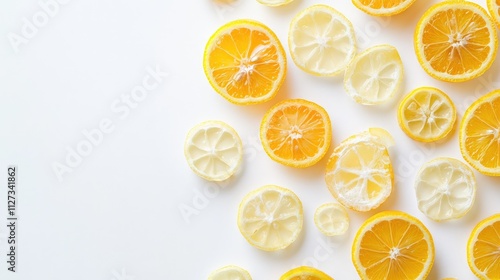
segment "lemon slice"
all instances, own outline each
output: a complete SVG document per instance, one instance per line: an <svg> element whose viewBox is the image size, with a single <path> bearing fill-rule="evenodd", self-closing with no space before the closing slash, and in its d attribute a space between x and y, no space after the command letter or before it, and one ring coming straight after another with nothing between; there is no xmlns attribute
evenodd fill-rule
<svg viewBox="0 0 500 280"><path fill-rule="evenodd" d="M479 222L474 228L468 240L467 247L467 258L468 264L473 273L481 280L499 279L500 275L500 214L495 214Z"/></svg>
<svg viewBox="0 0 500 280"><path fill-rule="evenodd" d="M496 0L487 0L487 6L491 16L493 18L499 28L500 26L500 1Z"/></svg>
<svg viewBox="0 0 500 280"><path fill-rule="evenodd" d="M338 74L343 71L354 57L356 53L356 42L354 30L352 24L343 14L331 7L326 5L314 5L297 14L291 22L288 36L290 53L295 64L304 71L317 76L330 76Z"/></svg>
<svg viewBox="0 0 500 280"><path fill-rule="evenodd" d="M314 222L316 226L324 235L329 236L333 236L340 235L344 234L347 230L349 226L349 219L348 214L344 207L337 203L327 203L318 207L315 212L314 217Z"/></svg>
<svg viewBox="0 0 500 280"><path fill-rule="evenodd" d="M466 214L471 208L475 199L476 187L476 183L474 175L471 169L465 164L458 160L451 158L437 158L423 165L417 175L415 183L415 188L418 205L419 210L429 218L438 221L443 221L460 218Z"/></svg>
<svg viewBox="0 0 500 280"><path fill-rule="evenodd" d="M378 45L368 49L356 56L347 68L344 80L344 85L347 93L358 103L366 105L374 105L386 102L394 96L400 88L403 78L403 64L396 48L389 45Z"/></svg>
<svg viewBox="0 0 500 280"><path fill-rule="evenodd" d="M315 268L306 266L300 266L302 267L297 267L288 271L280 277L280 280L333 280L333 278L329 276L325 273Z"/></svg>
<svg viewBox="0 0 500 280"><path fill-rule="evenodd" d="M418 22L414 35L414 48L420 65L430 76L439 80L451 82L460 82L470 80L483 74L492 64L496 57L498 46L497 30L492 20L484 8L478 4L471 1L455 0L447 0L433 5L427 10Z"/></svg>
<svg viewBox="0 0 500 280"><path fill-rule="evenodd" d="M406 213L398 211L383 211L371 217L365 221L356 234L352 247L352 259L355 267L361 279L367 280L384 279L392 280L409 279L426 279L426 278L433 266L435 254L433 238L431 234L422 222L416 218Z"/></svg>
<svg viewBox="0 0 500 280"><path fill-rule="evenodd" d="M368 14L374 16L389 16L401 13L411 6L416 0L352 0L353 4L359 9Z"/></svg>
<svg viewBox="0 0 500 280"><path fill-rule="evenodd" d="M294 0L258 0L256 1L264 5L273 7L278 6L280 6L288 4L292 2Z"/></svg>
<svg viewBox="0 0 500 280"><path fill-rule="evenodd" d="M208 280L250 280L252 279L249 273L244 269L240 267L233 265L229 265L218 269L214 271L209 275Z"/></svg>
<svg viewBox="0 0 500 280"><path fill-rule="evenodd" d="M438 89L430 87L421 87L414 90L405 97L399 106L398 113L398 121L401 128L409 137L415 140L423 142L430 142L439 140L445 138L452 130L454 126L456 118L456 108L451 99L443 92Z"/></svg>
<svg viewBox="0 0 500 280"><path fill-rule="evenodd" d="M301 231L303 223L303 213L302 204L299 198L291 190L281 187L272 185L268 185L250 192L244 197L239 206L237 223L240 231L244 238L253 246L262 250L269 251L274 251L286 248L296 240Z"/></svg>
<svg viewBox="0 0 500 280"><path fill-rule="evenodd" d="M358 211L368 211L377 208L388 198L392 191L394 174L390 157L386 144L391 142L390 134L382 129L369 130L352 136L345 140L338 146L335 149L327 164L325 179L327 186L334 197L343 205L348 208ZM372 135L372 131L377 132Z"/></svg>
<svg viewBox="0 0 500 280"><path fill-rule="evenodd" d="M242 161L242 143L240 138L236 131L230 126L224 122L211 120L198 124L189 131L186 138L184 148L185 157L191 169L198 175L206 180L215 181L222 181L227 179L237 171Z"/></svg>

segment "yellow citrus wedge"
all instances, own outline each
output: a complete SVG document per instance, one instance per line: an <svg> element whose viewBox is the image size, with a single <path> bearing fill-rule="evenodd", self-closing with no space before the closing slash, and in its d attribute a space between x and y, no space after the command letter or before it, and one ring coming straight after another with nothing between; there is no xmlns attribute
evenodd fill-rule
<svg viewBox="0 0 500 280"><path fill-rule="evenodd" d="M288 99L277 104L267 111L261 123L260 130L260 137L264 149L271 159L277 162L287 166L303 168L313 165L319 161L327 152L331 142L332 134L330 118L324 108L313 102L301 99Z"/></svg>
<svg viewBox="0 0 500 280"><path fill-rule="evenodd" d="M389 45L379 45L370 48L359 54L354 58L347 68L344 78L344 86L348 94L358 103L365 105L374 105L384 103L390 100L400 89L403 78L403 64L396 48Z"/></svg>
<svg viewBox="0 0 500 280"><path fill-rule="evenodd" d="M497 90L485 95L474 102L466 111L461 122L459 134L460 150L465 160L481 173L491 176L500 176L500 90Z"/></svg>
<svg viewBox="0 0 500 280"><path fill-rule="evenodd" d="M401 102L398 109L398 123L402 130L411 138L417 141L426 142L431 142L443 139L451 132L454 126L456 118L456 109L452 100L443 92L438 89L431 87L421 87L414 90L406 96Z"/></svg>
<svg viewBox="0 0 500 280"><path fill-rule="evenodd" d="M332 76L341 73L355 56L357 48L355 34L352 24L343 14L331 7L326 5L314 5L304 10L294 17L290 25L288 38L290 53L294 62L299 68L308 73L318 76Z"/></svg>
<svg viewBox="0 0 500 280"><path fill-rule="evenodd" d="M232 127L225 123L220 121L207 121L199 124L192 128L188 133L185 140L184 149L185 157L191 169L198 175L206 180L215 181L222 181L227 179L233 175L238 169L241 164L243 152L241 139L237 133Z"/></svg>
<svg viewBox="0 0 500 280"><path fill-rule="evenodd" d="M487 6L491 16L493 18L499 28L500 26L500 1L498 0L487 0Z"/></svg>
<svg viewBox="0 0 500 280"><path fill-rule="evenodd" d="M475 3L462 0L448 0L439 2L426 11L418 23L414 36L414 47L419 63L430 76L443 81L454 82L466 81L482 75L491 65L496 57L498 46L497 31L493 22L485 9Z"/></svg>
<svg viewBox="0 0 500 280"><path fill-rule="evenodd" d="M373 16L389 16L401 13L411 6L416 0L352 0L352 2L357 8L366 13Z"/></svg>
<svg viewBox="0 0 500 280"><path fill-rule="evenodd" d="M206 77L216 92L232 103L240 105L246 105L266 102L275 96L284 80L286 73L286 57L283 47L274 32L262 23L252 20L237 20L225 24L216 31L209 40L205 48L203 64Z"/></svg>
<svg viewBox="0 0 500 280"><path fill-rule="evenodd" d="M352 248L352 260L357 271L361 279L367 280L390 279L426 279L434 263L434 246L433 239L430 233L423 223L416 218L403 212L397 211L384 211L373 216L365 221L356 234Z"/></svg>
<svg viewBox="0 0 500 280"><path fill-rule="evenodd" d="M473 273L481 280L487 280L500 279L500 214L496 214L479 222L474 228L469 238L467 245L467 256L468 264Z"/></svg>
<svg viewBox="0 0 500 280"><path fill-rule="evenodd" d="M229 265L218 269L214 271L209 275L208 280L252 280L252 279L249 273L244 269L240 267L233 265Z"/></svg>
<svg viewBox="0 0 500 280"><path fill-rule="evenodd" d="M258 0L256 1L264 5L272 7L281 6L291 3L294 0Z"/></svg>
<svg viewBox="0 0 500 280"><path fill-rule="evenodd" d="M333 278L329 276L325 273L315 268L306 266L302 266L290 270L284 274L280 277L280 280L333 280Z"/></svg>
<svg viewBox="0 0 500 280"><path fill-rule="evenodd" d="M394 143L389 133L384 130L380 129L370 129L366 131L352 136L345 140L338 146L335 149L327 164L325 179L327 186L334 197L343 205L348 208L358 211L368 211L376 208L382 204L390 195L393 187L393 181L394 175L391 161L388 150L387 144ZM386 132L381 134L381 130Z"/></svg>
<svg viewBox="0 0 500 280"><path fill-rule="evenodd" d="M299 198L291 190L281 187L272 185L268 185L250 192L243 198L239 206L237 223L240 231L249 244L259 249L267 251L274 251L286 248L296 240L301 231L303 223L303 213L302 204Z"/></svg>
<svg viewBox="0 0 500 280"><path fill-rule="evenodd" d="M349 225L349 217L347 212L345 208L341 205L337 203L327 203L318 207L315 212L314 217L314 222L316 226L324 235L329 236L343 235L348 229Z"/></svg>
<svg viewBox="0 0 500 280"><path fill-rule="evenodd" d="M460 218L466 214L472 207L474 203L476 191L476 183L474 174L469 166L456 159L441 157L426 163L422 166L416 177L414 188L415 188L417 201L419 210L429 218L436 221L443 221Z"/></svg>

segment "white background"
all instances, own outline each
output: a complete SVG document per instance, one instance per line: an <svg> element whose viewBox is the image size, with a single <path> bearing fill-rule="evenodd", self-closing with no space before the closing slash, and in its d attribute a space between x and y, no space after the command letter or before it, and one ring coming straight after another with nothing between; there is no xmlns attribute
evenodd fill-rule
<svg viewBox="0 0 500 280"><path fill-rule="evenodd" d="M396 105L403 95L418 86L435 86L447 92L456 104L460 119L468 105L476 98L500 86L498 59L487 73L476 80L459 84L439 82L427 76L418 64L413 49L413 32L419 18L430 5L439 1L419 0L401 15L379 20L357 10L349 0L326 1L298 0L286 7L271 8L260 5L255 0L240 0L227 4L207 0L193 1L121 1L73 0L63 6L15 50L9 39L15 33L22 37L23 17L30 21L43 10L37 1L2 0L0 6L0 183L0 250L0 279L96 280L205 279L212 270L229 263L245 267L255 279L276 279L288 269L303 264L314 265L337 279L358 279L350 255L352 241L357 229L366 218L381 210L396 209L406 211L422 220L433 234L436 250L435 263L429 278L456 277L463 279L475 279L466 264L466 244L469 233L478 221L500 210L500 179L477 174L478 190L475 206L466 216L456 222L436 223L426 218L417 208L413 187L414 174L424 162L438 156L449 156L461 159L457 139L457 130L445 143L424 145L410 140L397 126ZM397 182L393 195L378 209L368 213L349 212L352 226L344 237L326 239L313 225L313 212L318 205L334 200L327 190L323 177L326 158L313 167L299 170L282 166L270 160L261 148L258 136L259 123L265 111L279 100L298 97L308 99L324 106L333 121L333 147L350 135L372 126L379 126L391 131L398 145L391 151ZM391 104L381 107L368 107L357 104L346 95L342 85L342 77L328 78L313 77L299 70L290 59L287 44L288 25L295 14L316 2L332 5L350 19L358 32L359 50L381 43L393 44L399 51L405 66L404 88ZM252 18L263 22L275 31L287 51L289 69L285 83L275 99L262 105L240 107L230 104L212 90L203 74L202 59L205 42L220 25L238 18ZM260 251L248 245L237 229L236 214L239 201L249 191L266 184L275 184L290 188L302 199L306 224L299 240L286 250L274 253ZM207 182L193 174L184 160L183 145L185 134L195 124L208 119L219 119L227 122L238 131L245 145L244 161L240 172L229 181L217 185ZM18 164L19 195L18 274L6 273L6 168L8 164ZM53 169L54 163L66 164L67 149L75 149L85 138L81 131L97 129L102 119L110 119L114 128L86 157L59 180ZM110 107L134 89L148 74L147 69L157 67L170 74L125 116ZM195 214L182 216L180 209L190 208ZM480 4L485 6L485 0L475 0Z"/></svg>

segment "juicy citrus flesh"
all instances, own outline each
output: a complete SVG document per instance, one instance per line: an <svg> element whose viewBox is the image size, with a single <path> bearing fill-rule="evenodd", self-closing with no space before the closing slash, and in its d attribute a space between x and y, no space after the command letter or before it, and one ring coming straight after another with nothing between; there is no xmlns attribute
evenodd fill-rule
<svg viewBox="0 0 500 280"><path fill-rule="evenodd" d="M377 208L388 198L391 193L393 185L393 171L388 149L385 145L385 141L378 136L366 131L355 135L345 140L338 146L335 149L327 164L325 180L330 191L335 198L343 205L348 208L358 211L368 211Z"/></svg>
<svg viewBox="0 0 500 280"><path fill-rule="evenodd" d="M252 279L249 273L244 269L240 267L233 265L229 265L218 269L214 271L209 275L208 280L250 280Z"/></svg>
<svg viewBox="0 0 500 280"><path fill-rule="evenodd" d="M358 103L366 105L374 105L383 103L388 101L396 94L399 89L403 79L403 65L397 49L389 45L380 45L369 48L356 56L348 67L344 79L344 85L347 93Z"/></svg>
<svg viewBox="0 0 500 280"><path fill-rule="evenodd" d="M483 74L491 65L496 56L498 43L496 30L489 16L483 8L477 4L468 1L452 0L436 4L423 15L418 24L415 33L415 49L419 62L426 72L433 77L444 81L457 82L469 80Z"/></svg>
<svg viewBox="0 0 500 280"><path fill-rule="evenodd" d="M487 0L487 6L491 16L494 20L499 28L500 26L500 0Z"/></svg>
<svg viewBox="0 0 500 280"><path fill-rule="evenodd" d="M472 207L475 199L476 185L474 174L468 166L460 161L452 158L437 158L423 165L417 175L414 186L419 210L429 218L436 221L443 221L460 218L466 214Z"/></svg>
<svg viewBox="0 0 500 280"><path fill-rule="evenodd" d="M479 222L473 230L469 238L467 246L467 257L469 266L472 271L478 278L486 280L487 279L500 279L500 214L496 214Z"/></svg>
<svg viewBox="0 0 500 280"><path fill-rule="evenodd" d="M345 233L348 229L349 225L349 217L347 212L343 206L337 203L327 203L318 207L315 212L314 217L314 222L316 226L321 232L327 236L332 236L341 235Z"/></svg>
<svg viewBox="0 0 500 280"><path fill-rule="evenodd" d="M402 12L412 5L416 0L353 0L354 5L361 10L371 15L378 16L385 16L394 15Z"/></svg>
<svg viewBox="0 0 500 280"><path fill-rule="evenodd" d="M302 204L300 200L291 190L281 187L272 185L268 185L260 188L249 193L245 196L240 204L238 214L238 226L242 234L249 243L255 247L267 251L274 251L286 248L296 240L301 231L303 223L303 215Z"/></svg>
<svg viewBox="0 0 500 280"><path fill-rule="evenodd" d="M423 142L430 142L440 140L446 137L452 130L454 126L456 118L456 108L451 99L443 92L438 89L430 87L422 87L414 90L405 97L399 106L398 113L398 122L403 131L412 139Z"/></svg>
<svg viewBox="0 0 500 280"><path fill-rule="evenodd" d="M286 72L286 57L282 45L274 33L266 26L259 22L251 20L236 20L225 25L215 32L206 45L204 59L204 69L209 82L216 91L229 101L241 105L260 103L267 101L276 95L284 79Z"/></svg>
<svg viewBox="0 0 500 280"><path fill-rule="evenodd" d="M212 181L222 181L227 179L233 175L238 169L241 164L242 158L242 145L240 137L232 127L223 122L214 120L200 123L191 129L187 134L184 147L185 157L190 167L196 174L205 179Z"/></svg>
<svg viewBox="0 0 500 280"><path fill-rule="evenodd" d="M365 221L358 231L356 235L352 249L352 254L353 262L359 275L363 279L425 279L432 267L434 260L434 246L432 236L425 226L416 218L400 211L386 211L377 214Z"/></svg>
<svg viewBox="0 0 500 280"><path fill-rule="evenodd" d="M285 165L295 167L307 167L316 163L326 154L331 142L331 123L327 111L316 103L301 99L289 99L281 102L272 107L265 115L262 121L260 129L260 136L265 152L274 160Z"/></svg>
<svg viewBox="0 0 500 280"><path fill-rule="evenodd" d="M302 266L290 270L284 274L280 277L280 280L333 280L333 278L329 276L325 273L315 268L306 266Z"/></svg>
<svg viewBox="0 0 500 280"><path fill-rule="evenodd" d="M331 7L326 5L313 5L296 15L290 24L289 39L289 45L290 53L295 64L303 70L314 75L323 76L332 76L340 73L345 69L356 53L356 42L353 25L343 14Z"/></svg>
<svg viewBox="0 0 500 280"><path fill-rule="evenodd" d="M460 143L460 149L465 160L471 164L476 169L485 175L496 176L500 176L500 90L496 90L476 100L466 111L462 120L459 139Z"/></svg>

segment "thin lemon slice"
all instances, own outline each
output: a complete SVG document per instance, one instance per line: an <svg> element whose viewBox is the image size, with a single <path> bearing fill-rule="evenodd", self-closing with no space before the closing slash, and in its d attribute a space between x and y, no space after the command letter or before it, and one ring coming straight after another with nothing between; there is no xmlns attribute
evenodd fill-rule
<svg viewBox="0 0 500 280"><path fill-rule="evenodd" d="M290 53L295 64L304 71L317 76L330 76L338 74L343 71L354 57L356 53L356 42L354 30L352 24L343 14L331 7L326 5L313 5L295 16L290 25L288 38Z"/></svg>
<svg viewBox="0 0 500 280"><path fill-rule="evenodd" d="M329 236L343 235L348 229L349 225L349 217L347 212L343 206L337 203L327 203L318 207L315 212L314 217L314 222L316 226L324 235Z"/></svg>
<svg viewBox="0 0 500 280"><path fill-rule="evenodd" d="M208 280L250 280L252 279L249 273L244 269L240 267L233 265L229 265L218 269L214 271L209 275Z"/></svg>
<svg viewBox="0 0 500 280"><path fill-rule="evenodd" d="M411 6L416 0L352 0L353 4L359 9L368 14L374 16L388 16L398 14L402 12Z"/></svg>
<svg viewBox="0 0 500 280"><path fill-rule="evenodd" d="M334 197L343 205L348 208L358 211L368 211L376 208L382 204L389 196L392 190L394 177L392 165L387 146L388 141L376 134L372 134L369 130L364 132L354 135L345 140L338 146L335 149L327 164L325 179L327 186ZM382 135L390 134L387 132Z"/></svg>
<svg viewBox="0 0 500 280"><path fill-rule="evenodd" d="M301 231L303 223L303 213L302 204L299 198L291 190L281 187L272 185L268 185L252 191L245 196L239 205L237 222L240 231L244 238L253 246L262 250L269 251L274 251L286 248L296 240Z"/></svg>
<svg viewBox="0 0 500 280"><path fill-rule="evenodd" d="M366 220L357 232L352 248L352 259L355 267L361 279L371 280L386 279L426 279L434 263L434 246L433 239L430 233L423 223L416 218L403 212L397 211L386 211L377 214Z"/></svg>
<svg viewBox="0 0 500 280"><path fill-rule="evenodd" d="M260 3L264 5L273 7L278 6L282 6L290 3L294 0L256 0Z"/></svg>
<svg viewBox="0 0 500 280"><path fill-rule="evenodd" d="M327 151L330 145L332 136L330 119L326 110L317 104L303 99L290 99L278 103L266 112L260 127L260 138L264 149L269 157L277 162L287 166L303 168L313 165L323 158Z"/></svg>
<svg viewBox="0 0 500 280"><path fill-rule="evenodd" d="M459 136L460 148L462 154L465 160L481 173L491 176L500 176L500 90L496 90L476 100L466 111L462 119Z"/></svg>
<svg viewBox="0 0 500 280"><path fill-rule="evenodd" d="M418 23L414 36L414 47L419 62L423 69L431 76L442 81L457 82L466 81L482 75L491 65L496 57L498 45L497 31L493 22L485 10L479 5L470 1L456 0L447 0L436 4L426 11Z"/></svg>
<svg viewBox="0 0 500 280"><path fill-rule="evenodd" d="M344 80L344 85L347 93L358 103L366 105L374 105L383 103L389 101L400 89L403 78L403 65L397 49L389 45L379 45L370 48L355 57L351 63L347 68Z"/></svg>
<svg viewBox="0 0 500 280"><path fill-rule="evenodd" d="M471 169L465 164L458 160L451 158L437 158L423 165L417 175L414 186L419 210L429 218L438 221L443 221L460 218L466 214L472 207L475 199L476 189L476 184L475 177Z"/></svg>
<svg viewBox="0 0 500 280"><path fill-rule="evenodd" d="M498 0L487 0L487 6L490 14L496 23L499 28L500 26L500 1Z"/></svg>
<svg viewBox="0 0 500 280"><path fill-rule="evenodd" d="M456 109L452 100L443 92L438 89L431 87L421 87L415 89L404 98L399 105L398 114L398 121L401 128L409 137L415 140L423 142L431 142L443 139L451 132L454 126L456 118Z"/></svg>
<svg viewBox="0 0 500 280"><path fill-rule="evenodd" d="M200 123L191 129L187 134L184 147L184 151L185 157L191 169L198 175L206 180L215 181L222 181L227 179L235 173L241 164L243 152L242 151L242 143L240 138L236 131L230 126L224 122L212 120Z"/></svg>
<svg viewBox="0 0 500 280"><path fill-rule="evenodd" d="M302 266L290 270L284 274L280 277L280 280L333 280L333 278L329 276L325 273L315 268L306 266Z"/></svg>
<svg viewBox="0 0 500 280"><path fill-rule="evenodd" d="M481 280L500 279L500 214L496 214L479 222L474 228L468 240L467 247L467 258L468 264L473 273Z"/></svg>
<svg viewBox="0 0 500 280"><path fill-rule="evenodd" d="M284 80L286 73L286 55L279 40L272 30L262 23L251 20L237 20L228 23L218 29L209 40L205 48L203 64L206 77L216 92L231 102L240 105L246 105L266 102L275 96Z"/></svg>

